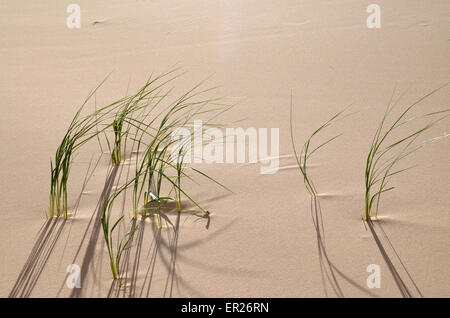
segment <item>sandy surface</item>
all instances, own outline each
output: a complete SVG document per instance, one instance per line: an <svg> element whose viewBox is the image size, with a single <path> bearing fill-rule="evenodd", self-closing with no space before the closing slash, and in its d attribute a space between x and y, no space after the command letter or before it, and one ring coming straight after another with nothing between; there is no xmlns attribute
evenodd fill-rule
<svg viewBox="0 0 450 318"><path fill-rule="evenodd" d="M110 72L115 70L98 95L98 102L106 104L124 95L129 80L136 87L153 71L161 71L178 62L189 72L177 82L181 90L212 74L209 85L221 84L220 93L239 102L237 108L225 116L224 120L247 118L240 127L280 127L280 170L272 175L260 175L258 164L200 164L201 168L231 188L236 194L230 194L218 187L190 186L191 194L213 212L208 230L204 221L187 214L179 217L177 253L174 261L174 232L172 227L163 227L159 248L154 247L155 228L149 223L144 226L141 263L133 270L136 249L131 251L127 275L136 281L135 287L119 291L121 296L250 297L312 297L337 296L330 287L323 288L315 230L310 216L309 201L299 170L295 169L289 137L289 105L291 90L294 97L295 138L300 143L330 115L350 104L357 113L334 128L345 135L313 157L311 172L321 196L327 253L331 262L345 277L338 275L337 282L345 296L402 297L401 292L372 235L361 220L364 207L364 164L370 141L394 86L401 92L409 89L402 100L404 106L450 79L450 1L380 1L382 24L381 29L367 29L366 22L368 1L276 1L170 1L77 1L82 10L81 29L71 30L66 27L66 3L59 1L1 1L0 5L0 95L2 114L0 118L1 161L0 174L0 297L9 295L38 238L40 229L47 224L52 230L27 282L18 290L19 295L37 297L108 296L112 281L101 232L96 243L90 222L107 176L108 158L103 156L78 206L76 217L66 222L54 221L46 224L45 213L48 208L49 161L74 113L87 94ZM396 191L385 196L376 231L401 279L413 296L450 296L450 220L449 171L450 142L449 138L418 153L404 165L418 164L417 168L395 179ZM99 157L96 145L90 145L85 155L76 159L72 176L70 203L73 211L90 156ZM66 267L73 263L83 266L82 289L72 291L65 286ZM419 106L430 111L448 106L450 91L448 86ZM381 289L369 289L366 285L368 264L381 265ZM449 120L435 126L434 135L448 131ZM176 223L177 215L168 215Z"/></svg>

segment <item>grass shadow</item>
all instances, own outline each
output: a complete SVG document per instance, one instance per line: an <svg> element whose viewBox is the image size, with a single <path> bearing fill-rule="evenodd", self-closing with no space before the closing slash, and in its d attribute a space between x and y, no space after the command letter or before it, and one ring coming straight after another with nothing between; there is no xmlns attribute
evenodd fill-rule
<svg viewBox="0 0 450 318"><path fill-rule="evenodd" d="M101 224L100 220L103 214L105 204L111 193L116 177L119 166L113 166L108 173L104 187L97 205L96 212L92 215L79 246L79 247L74 257L74 263L81 252L81 248L87 239L87 247L82 259L80 276L82 280L85 278L88 271L91 266L94 257L95 251L101 228ZM70 297L80 297L82 292L82 288L76 288L71 291ZM60 293L64 285L63 285L58 293ZM82 285L83 281L81 281Z"/></svg>
<svg viewBox="0 0 450 318"><path fill-rule="evenodd" d="M345 296L338 278L342 278L347 283L354 287L365 294L372 297L377 297L377 296L352 279L338 268L330 259L327 252L325 238L325 231L323 221L322 211L319 198L317 195L311 196L311 215L316 232L317 246L323 288L327 298L331 295L328 291L330 285L332 293L337 297L344 298Z"/></svg>
<svg viewBox="0 0 450 318"><path fill-rule="evenodd" d="M21 298L30 297L30 296L40 277L46 265L63 230L66 223L62 218L52 218L47 220L41 229L35 242L31 252L16 281L9 295L10 298L20 297Z"/></svg>
<svg viewBox="0 0 450 318"><path fill-rule="evenodd" d="M401 294L405 298L410 298L415 297L413 293L402 278L400 274L393 261L389 255L387 250L383 244L381 239L382 237L387 243L387 247L390 248L401 265L405 273L413 286L419 297L423 297L423 295L398 254L386 233L383 228L380 221L374 222L370 220L366 222L379 250L382 255L385 262L388 267ZM375 223L381 235L381 238L378 234L375 228Z"/></svg>

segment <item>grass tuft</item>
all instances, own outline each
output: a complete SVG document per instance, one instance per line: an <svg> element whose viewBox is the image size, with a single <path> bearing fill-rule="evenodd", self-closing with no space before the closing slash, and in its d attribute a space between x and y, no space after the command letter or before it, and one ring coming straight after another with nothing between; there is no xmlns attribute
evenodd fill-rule
<svg viewBox="0 0 450 318"><path fill-rule="evenodd" d="M372 217L377 217L381 195L396 188L388 184L392 177L409 169L405 168L396 170L395 168L401 160L430 143L438 141L448 136L447 134L425 140L421 142L417 142L418 138L433 127L439 122L450 116L450 109L446 109L424 114L418 117L406 120L406 116L420 103L447 85L447 84L428 93L404 109L398 116L394 118L390 124L386 124L392 116L392 112L402 96L394 102L395 89L394 89L387 107L373 138L367 158L365 172L365 214L364 219L369 222ZM427 122L419 128L411 131L406 134L391 141L389 137L400 127L404 127L416 119L422 119Z"/></svg>
<svg viewBox="0 0 450 318"><path fill-rule="evenodd" d="M89 141L108 129L109 125L105 125L103 129L98 129L98 125L106 120L110 114L114 111L123 100L120 100L114 103L101 108L86 116L82 116L81 113L88 102L105 81L107 76L88 96L77 111L70 124L62 140L55 153L54 159L50 160L51 175L49 199L50 199L50 217L58 216L62 213L65 219L67 219L68 195L67 186L72 162L75 155L78 150Z"/></svg>
<svg viewBox="0 0 450 318"><path fill-rule="evenodd" d="M117 231L118 226L126 219L126 215L122 215L113 221L112 211L115 199L122 193L131 188L132 194L131 218L135 220L139 218L156 218L160 227L167 202L175 200L177 212L181 213L183 209L182 202L183 198L193 203L200 212L207 217L211 214L189 195L183 184L184 179L194 180L193 176L186 172L189 171L207 178L228 190L225 186L199 170L192 168L188 170L190 163L187 159L194 132L180 141L173 138L178 129L192 127L194 118L211 116L203 122L204 127L217 126L210 121L220 114L229 109L229 106L221 104L218 98L208 98L202 97L213 89L200 89L201 83L184 93L180 97L172 99L173 89L166 86L180 75L172 70L155 77L151 77L138 92L125 100L117 110L113 122L108 126L113 128L114 136L114 143L112 147L108 141L113 164L118 165L126 152L127 143L131 142L132 155L130 159L134 164L134 175L115 191L106 201L102 218L102 224L105 240L110 258L111 269L114 279L120 279L120 260L124 251L131 247L132 238L137 229L132 227L122 238Z"/></svg>
<svg viewBox="0 0 450 318"><path fill-rule="evenodd" d="M322 131L336 122L348 116L349 115L344 115L345 110L339 112L334 115L327 121L314 131L310 136L304 143L302 148L299 153L295 145L293 133L293 111L292 94L291 96L290 119L290 128L291 142L296 160L299 168L303 176L305 186L307 190L311 196L317 196L317 191L312 180L308 174L307 163L309 158L317 151L329 143L338 138L341 134L336 135L319 143L318 145L312 147L312 140Z"/></svg>

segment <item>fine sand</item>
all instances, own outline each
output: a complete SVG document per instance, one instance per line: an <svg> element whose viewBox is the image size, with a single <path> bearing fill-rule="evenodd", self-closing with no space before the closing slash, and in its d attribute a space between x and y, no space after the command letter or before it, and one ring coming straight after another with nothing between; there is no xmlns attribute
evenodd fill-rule
<svg viewBox="0 0 450 318"><path fill-rule="evenodd" d="M403 297L450 297L450 291L450 164L450 138L428 146L401 164L418 166L394 178L396 189L383 198L378 219L371 230L361 219L364 209L364 166L371 140L394 87L401 93L406 91L400 105L404 107L450 80L450 1L377 1L381 8L381 29L368 29L366 23L368 1L266 0L242 1L123 1L77 1L81 8L81 29L66 28L66 1L0 1L0 98L1 102L0 233L0 296L61 297L170 297ZM141 243L126 255L125 284L119 291L113 285L103 235L98 226L98 201L110 172L109 155L100 153L94 141L74 161L70 184L69 211L77 214L67 220L47 220L50 160L75 112L89 92L109 73L113 73L97 94L97 104L107 104L123 96L128 85L137 89L151 72L160 72L177 63L188 72L177 81L177 90L186 90L206 77L208 86L220 85L219 93L238 105L222 117L224 122L245 119L234 126L280 129L280 169L276 174L260 175L260 164L197 164L201 169L233 190L233 194L209 183L189 184L189 192L212 213L209 221L188 213L167 215L170 221L160 231L150 221L143 224L136 237ZM325 135L342 132L342 136L312 157L310 173L318 189L321 203L327 259L319 260L317 233L311 218L310 201L292 153L289 128L289 115L291 91L294 103L294 136L299 147L312 132L333 114L351 104L350 111L357 113L332 127ZM431 111L448 107L450 90L448 86L420 104L420 110ZM65 283L69 263L81 266L82 284L81 289L69 289ZM369 289L366 284L370 263L381 266L381 288ZM81 186L91 157L98 165L78 202ZM448 118L434 127L427 137L449 132ZM126 164L119 167L115 182L119 182L127 172ZM336 276L322 279L331 267Z"/></svg>

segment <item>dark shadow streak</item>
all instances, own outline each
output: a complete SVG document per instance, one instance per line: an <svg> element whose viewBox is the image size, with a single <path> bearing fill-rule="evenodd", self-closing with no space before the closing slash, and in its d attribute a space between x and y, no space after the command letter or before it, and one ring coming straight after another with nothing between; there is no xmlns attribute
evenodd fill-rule
<svg viewBox="0 0 450 318"><path fill-rule="evenodd" d="M345 281L359 290L373 297L377 297L377 296L360 285L345 274L334 265L329 258L326 248L322 211L321 209L319 197L315 195L311 195L311 214L317 236L317 244L322 280L324 291L327 297L328 297L327 287L326 282L328 282L336 296L341 298L345 297L338 280L337 275L344 279Z"/></svg>
<svg viewBox="0 0 450 318"><path fill-rule="evenodd" d="M54 248L66 225L66 220L59 218L49 218L43 225L38 233L36 241L28 258L20 273L18 278L14 285L9 297L29 297L37 283L46 264L52 253ZM86 174L82 189L77 199L74 209L74 216L76 215L84 188L88 182L99 162L101 157L101 155L89 176L90 164ZM64 253L67 244L67 240L63 248ZM69 226L69 233L72 225Z"/></svg>
<svg viewBox="0 0 450 318"><path fill-rule="evenodd" d="M160 215L162 220L169 229L167 242L162 239L162 229L158 224L157 215L147 216L147 218L153 218L149 224L145 220L145 218L141 218L138 230L133 237L133 252L127 251L122 262L123 268L123 273L121 277L120 282L116 281L112 282L108 293L108 297L149 297L158 256L167 270L167 275L165 285L163 292L163 297L172 297L174 286L180 283L187 288L191 288L181 279L176 275L176 262L178 257L180 222L181 224L181 213L185 214L188 213L202 219L206 218L191 212L176 212L175 207L166 205ZM142 285L137 292L137 282L139 270L142 260L142 249L146 224L151 226L151 230L153 238L148 254L150 261L146 268L145 277ZM189 248L201 243L201 241L190 243L183 247ZM161 251L162 247L169 252L170 254L167 259ZM137 222L132 220L129 227L133 229ZM170 213L176 217L173 223L169 217ZM208 217L207 224L211 221Z"/></svg>
<svg viewBox="0 0 450 318"><path fill-rule="evenodd" d="M29 256L18 277L9 295L10 298L17 297L29 297L31 294L44 268L54 249L54 247L63 230L66 223L62 218L52 218L47 220L41 230Z"/></svg>
<svg viewBox="0 0 450 318"><path fill-rule="evenodd" d="M100 197L99 202L97 206L97 212L93 214L90 221L78 250L75 256L74 261L81 249L84 240L87 236L91 223L92 225L92 231L89 238L87 247L82 262L80 274L81 279L85 278L87 273L94 255L101 227L101 218L103 214L106 201L109 197L118 171L118 166L114 166L108 176L103 190ZM70 297L81 297L81 288L76 288L72 290Z"/></svg>
<svg viewBox="0 0 450 318"><path fill-rule="evenodd" d="M382 243L375 229L373 221L369 221L365 223L367 223L373 237L393 277L395 282L401 293L404 298L410 298L414 297L411 292L408 288L395 267L392 261ZM394 248L386 233L382 227L380 223L376 223L382 232L384 237L394 252L415 288L419 295L423 298L423 296L418 287Z"/></svg>

